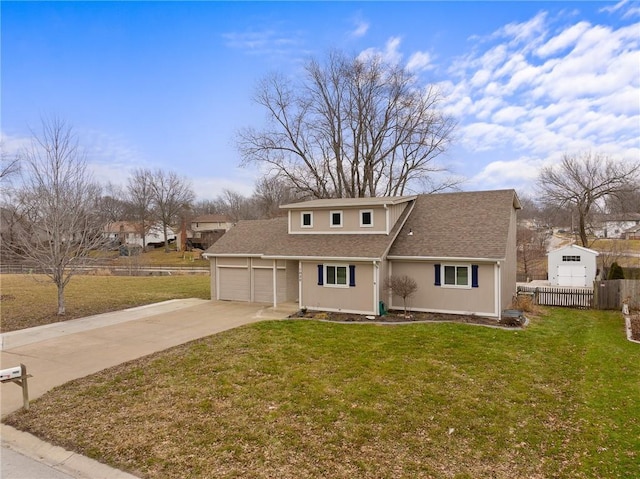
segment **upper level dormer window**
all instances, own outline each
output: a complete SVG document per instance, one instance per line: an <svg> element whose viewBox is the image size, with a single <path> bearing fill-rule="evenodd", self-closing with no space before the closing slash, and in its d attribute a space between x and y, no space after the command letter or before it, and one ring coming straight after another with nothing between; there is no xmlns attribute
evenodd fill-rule
<svg viewBox="0 0 640 479"><path fill-rule="evenodd" d="M361 210L360 213L360 226L363 227L373 227L373 211L371 210Z"/></svg>
<svg viewBox="0 0 640 479"><path fill-rule="evenodd" d="M343 212L341 211L331 211L330 214L330 226L333 227L342 227L343 225Z"/></svg>
<svg viewBox="0 0 640 479"><path fill-rule="evenodd" d="M313 213L311 212L302 212L301 217L301 227L304 228L312 228L313 226Z"/></svg>

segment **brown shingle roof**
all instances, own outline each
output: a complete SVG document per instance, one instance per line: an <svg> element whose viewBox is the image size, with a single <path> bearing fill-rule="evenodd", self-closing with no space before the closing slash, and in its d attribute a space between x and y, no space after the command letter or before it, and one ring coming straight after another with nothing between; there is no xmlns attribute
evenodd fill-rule
<svg viewBox="0 0 640 479"><path fill-rule="evenodd" d="M205 215L201 215L193 219L191 223L200 222L206 223L209 222L213 222L220 223L231 222L231 220L228 216L221 214L207 214Z"/></svg>
<svg viewBox="0 0 640 479"><path fill-rule="evenodd" d="M241 221L206 251L209 255L258 255L262 256L382 259L397 235L388 255L416 257L504 258L506 254L508 232L512 209L518 200L513 190L419 195L413 208L409 204L389 235L379 234L288 234L287 218Z"/></svg>
<svg viewBox="0 0 640 479"><path fill-rule="evenodd" d="M512 210L520 207L514 189L493 191L448 193L425 195L421 195L417 200L414 210L400 232L390 251L388 256L430 257L439 258L477 258L500 259L506 256L509 229Z"/></svg>
<svg viewBox="0 0 640 479"><path fill-rule="evenodd" d="M241 221L206 251L207 254L220 255L255 255L289 257L346 258L375 259L382 259L410 209L409 205L389 235L379 234L288 234L288 218L284 217L267 220L253 220Z"/></svg>

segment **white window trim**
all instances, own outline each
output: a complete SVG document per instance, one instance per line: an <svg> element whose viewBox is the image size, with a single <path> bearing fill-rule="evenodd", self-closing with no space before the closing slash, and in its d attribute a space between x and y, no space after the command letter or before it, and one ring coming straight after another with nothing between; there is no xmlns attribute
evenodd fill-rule
<svg viewBox="0 0 640 479"><path fill-rule="evenodd" d="M373 210L367 209L365 210L360 210L359 214L360 218L360 227L367 228L373 228L374 226L374 215ZM370 215L371 222L368 224L364 224L363 221L363 214L365 213L369 213Z"/></svg>
<svg viewBox="0 0 640 479"><path fill-rule="evenodd" d="M330 211L329 216L329 223L331 228L341 228L343 227L344 219L343 211L341 210L333 210L335 211ZM333 224L333 215L335 214L339 214L340 216L340 224Z"/></svg>
<svg viewBox="0 0 640 479"><path fill-rule="evenodd" d="M471 276L472 274L472 270L471 265L465 264L441 264L441 287L445 288L460 289L472 289L472 280ZM456 281L457 279L457 269L462 267L467 269L467 277L468 285L446 284L445 267L456 267Z"/></svg>
<svg viewBox="0 0 640 479"><path fill-rule="evenodd" d="M341 264L324 264L324 275L323 286L331 288L349 288L349 269L347 265ZM345 284L330 284L328 281L329 277L328 272L329 267L336 267L336 281L338 276L337 272L337 268L345 268Z"/></svg>
<svg viewBox="0 0 640 479"><path fill-rule="evenodd" d="M300 227L308 229L309 228L313 228L313 211L302 211L300 215ZM310 225L305 225L304 222L304 217L306 214L310 215Z"/></svg>

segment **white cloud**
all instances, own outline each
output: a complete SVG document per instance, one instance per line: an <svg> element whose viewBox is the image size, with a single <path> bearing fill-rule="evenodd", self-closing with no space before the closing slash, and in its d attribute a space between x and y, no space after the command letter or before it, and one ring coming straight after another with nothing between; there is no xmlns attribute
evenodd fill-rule
<svg viewBox="0 0 640 479"><path fill-rule="evenodd" d="M356 25L354 30L351 32L351 36L356 38L363 37L368 32L370 25L368 22L359 19L355 21Z"/></svg>
<svg viewBox="0 0 640 479"><path fill-rule="evenodd" d="M457 135L470 157L492 153L502 157L553 159L559 153L606 149L624 157L629 156L639 158L640 142L640 38L637 34L640 24L614 26L575 20L574 14L569 12L551 19L543 11L527 22L506 25L486 39L476 39L473 53L453 61L449 71L451 80L441 84L447 96L446 110L460 119ZM532 173L527 164L507 160L493 162L473 179L479 186L482 182L505 181L519 177L523 182ZM517 173L520 166L526 174Z"/></svg>
<svg viewBox="0 0 640 479"><path fill-rule="evenodd" d="M539 174L542 162L537 159L529 157L522 157L517 159L508 161L502 160L493 161L485 166L482 171L470 178L469 183L473 189L479 189L483 190L492 189L515 188L518 192L530 194Z"/></svg>
<svg viewBox="0 0 640 479"><path fill-rule="evenodd" d="M427 52L421 52L419 51L412 54L409 59L407 63L406 68L410 71L423 71L432 68L431 61L431 55Z"/></svg>
<svg viewBox="0 0 640 479"><path fill-rule="evenodd" d="M546 26L547 12L540 12L534 17L526 22L518 23L511 23L504 26L493 34L493 38L507 38L509 45L524 45L524 50L530 50L535 48L544 39L546 32Z"/></svg>
<svg viewBox="0 0 640 479"><path fill-rule="evenodd" d="M22 136L9 134L3 131L0 131L0 149L3 158L13 158L19 154L24 149L31 145L31 137Z"/></svg>
<svg viewBox="0 0 640 479"><path fill-rule="evenodd" d="M402 54L399 50L401 43L401 37L391 37L386 41L384 51L374 47L366 49L359 54L357 58L364 59L379 57L384 61L391 64L396 65L400 63L402 59Z"/></svg>
<svg viewBox="0 0 640 479"><path fill-rule="evenodd" d="M558 52L571 47L575 45L577 41L581 38L590 27L589 22L579 22L579 23L570 27L548 41L537 49L535 53L541 57L547 57Z"/></svg>

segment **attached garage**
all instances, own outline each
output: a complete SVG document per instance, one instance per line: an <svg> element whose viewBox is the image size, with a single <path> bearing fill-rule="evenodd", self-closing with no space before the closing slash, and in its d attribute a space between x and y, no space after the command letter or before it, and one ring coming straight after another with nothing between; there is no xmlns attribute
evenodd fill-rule
<svg viewBox="0 0 640 479"><path fill-rule="evenodd" d="M212 299L264 303L274 303L274 265L276 269L275 284L277 302L293 301L297 299L298 283L297 285L298 266L296 261L272 260L266 260L258 258L218 258L211 262L212 293Z"/></svg>

